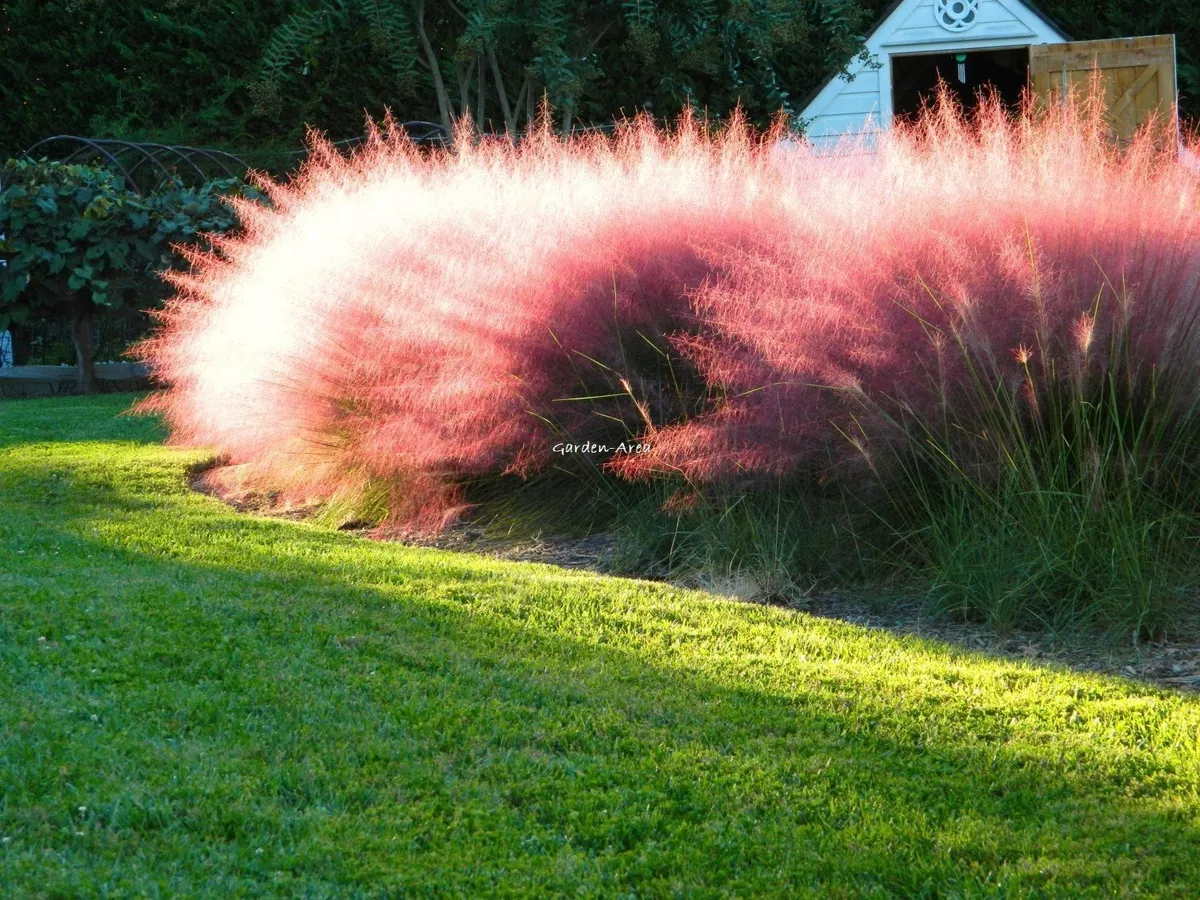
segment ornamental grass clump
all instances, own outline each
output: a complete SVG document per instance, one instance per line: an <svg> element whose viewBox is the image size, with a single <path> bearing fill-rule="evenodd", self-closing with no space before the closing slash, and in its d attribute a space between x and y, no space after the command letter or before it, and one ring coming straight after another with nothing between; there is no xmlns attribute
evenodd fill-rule
<svg viewBox="0 0 1200 900"><path fill-rule="evenodd" d="M773 452L770 470L837 480L868 508L878 530L855 526L877 563L918 574L936 608L988 619L1000 628L1104 623L1137 638L1160 631L1192 603L1200 490L1196 404L1200 391L1200 260L1195 171L1157 148L1150 128L1129 148L1108 143L1098 105L1084 102L1011 120L998 104L987 104L972 121L946 103L887 141L857 181L848 177L853 158L845 158L830 190L808 194L781 242L730 255L695 297L699 317L707 326L688 348L707 384L737 402L660 433L655 453L617 462L627 475L675 467L698 479L712 463L690 448L715 444L729 449L719 480L738 479L752 456Z"/></svg>
<svg viewBox="0 0 1200 900"><path fill-rule="evenodd" d="M177 441L213 446L231 460L226 478L297 500L373 495L378 513L393 523L438 527L461 510L463 482L511 472L526 475L564 461L552 451L558 441L609 446L686 417L705 392L684 358L672 359L671 340L695 328L690 296L713 268L708 248L742 243L777 217L779 174L738 122L714 139L688 119L672 135L658 133L648 121L629 124L612 141L600 136L564 144L548 131L531 134L517 146L461 138L452 154L424 154L392 129L375 132L366 150L346 160L322 143L299 180L270 188L272 209L245 208L246 236L196 260L163 317L163 331L140 350L171 387L149 405L165 413Z"/></svg>
<svg viewBox="0 0 1200 900"><path fill-rule="evenodd" d="M1125 148L1109 144L1096 102L1010 113L988 101L971 118L947 100L877 142L828 156L771 135L757 140L740 121L713 135L688 118L667 134L638 119L615 135L564 142L542 131L516 145L460 137L452 153L425 155L387 127L350 160L323 144L295 183L271 187L272 207L245 206L246 233L193 260L155 338L140 350L168 387L147 405L164 413L177 441L211 446L226 457L225 483L328 504L396 526L442 527L495 487L576 477L562 505L579 506L578 486L636 511L652 496L664 528L637 527L638 539L676 555L683 532L693 544L720 532L741 558L812 571L852 544L856 570L907 574L939 608L1004 626L1098 622L1142 636L1167 627L1195 570L1195 398L1200 395L1200 234L1195 173L1147 133ZM757 552L729 533L732 507L760 495L791 508L748 518L771 545ZM591 454L557 454L561 444L611 448ZM640 443L639 453L612 452L619 443ZM787 521L786 540L766 525Z"/></svg>
<svg viewBox="0 0 1200 900"><path fill-rule="evenodd" d="M1194 588L1200 565L1198 554L1200 409L1192 363L1164 353L1152 363L1137 359L1133 300L1127 291L1110 285L1057 345L1043 332L1030 345L1018 344L1008 360L970 346L964 334L953 334L949 351L967 374L933 417L888 400L873 410L895 430L885 478L887 532L895 542L887 555L923 576L934 608L969 618L985 618L1001 630L1034 625L1060 631L1083 624L1105 626L1136 641L1163 633L1186 610L1196 610ZM1175 352L1186 353L1189 324L1167 340ZM1106 345L1094 345L1098 320L1107 323Z"/></svg>

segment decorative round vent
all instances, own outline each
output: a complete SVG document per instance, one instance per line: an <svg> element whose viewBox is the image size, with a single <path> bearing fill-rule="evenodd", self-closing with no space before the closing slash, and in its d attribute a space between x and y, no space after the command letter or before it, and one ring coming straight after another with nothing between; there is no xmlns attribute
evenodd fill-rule
<svg viewBox="0 0 1200 900"><path fill-rule="evenodd" d="M951 32L961 32L969 29L975 24L978 18L979 8L981 0L934 0L934 15L939 25Z"/></svg>

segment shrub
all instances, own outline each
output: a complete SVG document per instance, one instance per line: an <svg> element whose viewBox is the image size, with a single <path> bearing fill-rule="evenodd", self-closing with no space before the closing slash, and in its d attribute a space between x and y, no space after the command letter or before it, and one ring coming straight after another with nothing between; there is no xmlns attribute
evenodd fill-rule
<svg viewBox="0 0 1200 900"><path fill-rule="evenodd" d="M252 191L233 179L213 181L196 188L170 181L145 198L127 187L123 178L101 167L24 158L7 162L0 175L4 188L0 195L0 251L7 263L0 271L0 329L36 318L65 318L71 321L80 370L80 387L88 391L92 386L93 319L97 312L129 306L149 307L161 300L161 286L154 273L160 268L178 264L175 248L202 240L202 235L230 230L235 220L221 198L229 191Z"/></svg>
<svg viewBox="0 0 1200 900"><path fill-rule="evenodd" d="M452 154L428 158L387 130L349 161L322 147L299 181L273 190L274 210L243 207L248 231L178 279L162 332L141 351L173 386L149 406L165 412L177 440L214 446L230 458L229 484L370 509L392 523L436 526L459 514L481 480L571 472L594 483L597 470L663 491L671 517L728 522L737 497L797 496L796 528L851 536L856 551L922 574L941 606L1011 624L1091 616L1145 633L1162 627L1193 558L1192 398L1197 394L1200 253L1195 174L1144 136L1128 149L1109 146L1095 104L1033 111L1011 121L998 103L986 104L973 122L945 103L865 155L852 149L830 158L752 137L740 123L712 137L687 118L671 136L634 121L616 136L563 143L544 133L517 145L460 140ZM642 441L648 452L564 458L551 449L564 438L575 444ZM770 552L733 551L742 559L805 555L775 534ZM767 534L760 516L742 529Z"/></svg>

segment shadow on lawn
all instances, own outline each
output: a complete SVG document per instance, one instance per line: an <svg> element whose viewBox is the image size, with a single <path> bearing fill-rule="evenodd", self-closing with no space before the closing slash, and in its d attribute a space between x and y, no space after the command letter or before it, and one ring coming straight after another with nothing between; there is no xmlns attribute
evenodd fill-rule
<svg viewBox="0 0 1200 900"><path fill-rule="evenodd" d="M1004 888L1181 889L1199 877L1196 767L1172 758L1162 723L1191 716L1200 704L1111 679L1071 675L1074 692L1043 668L980 659L944 646L768 609L716 602L658 585L404 549L283 522L240 517L184 488L151 504L117 479L97 480L81 469L69 494L70 516L35 520L39 543L87 560L86 578L42 570L30 554L11 570L40 588L11 606L10 639L41 615L52 632L93 627L80 608L85 603L110 611L108 640L126 647L121 680L96 686L72 648L54 640L61 679L90 687L132 730L128 752L144 761L143 780L169 794L165 771L189 755L243 785L238 822L202 791L189 814L197 840L221 850L208 865L238 865L265 829L287 853L289 871L338 885L475 891L536 885L547 890L695 887L750 892L806 885L847 892L937 893L937 886ZM103 762L87 775L93 797L127 789L111 764ZM179 471L178 463L133 448L124 461ZM1113 718L1110 744L1085 722L1091 715ZM50 720L33 725L49 741L72 743ZM70 469L51 453L21 468ZM116 840L87 851L108 860L121 853ZM29 755L55 785L53 756ZM20 528L25 509L12 497L9 525ZM345 813L332 825L317 822L331 808ZM154 748L181 741L167 760Z"/></svg>

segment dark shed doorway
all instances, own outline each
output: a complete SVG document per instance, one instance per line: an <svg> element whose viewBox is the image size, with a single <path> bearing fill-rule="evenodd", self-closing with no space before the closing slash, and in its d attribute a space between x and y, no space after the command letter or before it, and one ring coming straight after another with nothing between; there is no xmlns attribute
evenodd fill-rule
<svg viewBox="0 0 1200 900"><path fill-rule="evenodd" d="M980 93L994 88L1005 105L1015 110L1019 107L1022 94L1028 84L1029 51L1027 46L960 53L950 53L892 56L893 111L896 119L911 120L917 116L923 103L932 103L939 79L943 80L966 110L971 111L977 106Z"/></svg>

